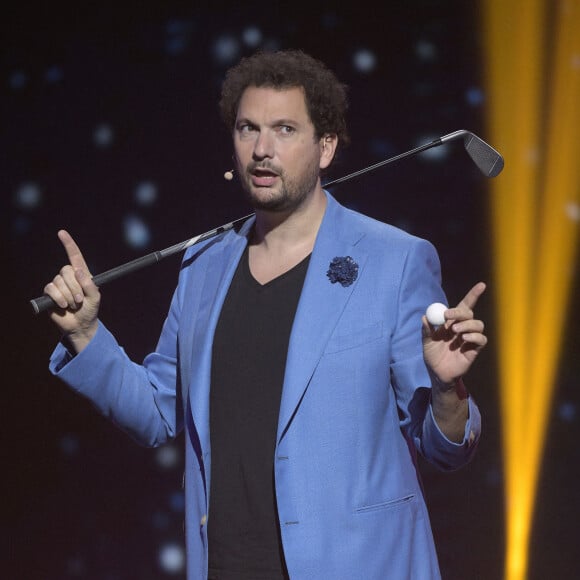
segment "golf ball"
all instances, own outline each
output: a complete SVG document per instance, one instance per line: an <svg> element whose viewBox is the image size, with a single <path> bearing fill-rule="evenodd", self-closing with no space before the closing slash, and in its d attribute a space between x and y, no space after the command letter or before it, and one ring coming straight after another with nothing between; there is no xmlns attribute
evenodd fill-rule
<svg viewBox="0 0 580 580"><path fill-rule="evenodd" d="M441 303L433 303L427 308L426 313L427 320L434 326L439 326L444 325L445 321L444 313L448 308L445 304Z"/></svg>

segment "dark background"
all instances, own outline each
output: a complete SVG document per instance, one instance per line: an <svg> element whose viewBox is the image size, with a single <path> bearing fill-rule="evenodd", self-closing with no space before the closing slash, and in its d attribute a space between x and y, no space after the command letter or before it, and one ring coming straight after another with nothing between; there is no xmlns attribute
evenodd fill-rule
<svg viewBox="0 0 580 580"><path fill-rule="evenodd" d="M489 139L485 132L486 94L482 73L485 56L478 3L455 0L409 0L362 6L355 10L296 5L291 9L265 3L214 3L211 10L173 1L134 4L22 6L5 9L1 24L1 199L4 320L2 408L4 546L2 577L18 579L98 578L111 580L183 577L182 436L161 450L141 449L49 374L46 363L59 337L46 316L34 317L29 303L65 262L56 231L64 227L74 234L94 273L183 240L248 213L236 184L223 181L223 172L231 167L231 143L216 111L220 84L226 68L258 48L301 48L327 63L350 88L352 145L338 159L327 178L335 178L463 127ZM432 241L441 252L446 293L453 304L480 278L493 285L488 183L457 142L374 172L331 189L342 203ZM422 464L422 472L444 579L493 579L503 577L504 546L501 442L492 291L478 305L492 342L469 377L469 386L484 414L484 435L477 458L459 473L441 474ZM559 370L531 542L530 578L576 578L580 572L576 522L579 512L575 486L578 475L578 326L570 314ZM136 361L155 346L177 276L179 258L173 258L104 287L101 317Z"/></svg>

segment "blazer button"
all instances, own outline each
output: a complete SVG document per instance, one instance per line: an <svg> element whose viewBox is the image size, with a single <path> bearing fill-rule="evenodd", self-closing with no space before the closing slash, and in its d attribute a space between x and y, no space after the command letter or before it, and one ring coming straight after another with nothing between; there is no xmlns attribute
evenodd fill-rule
<svg viewBox="0 0 580 580"><path fill-rule="evenodd" d="M205 514L201 517L200 524L201 526L205 526L207 522L207 515Z"/></svg>

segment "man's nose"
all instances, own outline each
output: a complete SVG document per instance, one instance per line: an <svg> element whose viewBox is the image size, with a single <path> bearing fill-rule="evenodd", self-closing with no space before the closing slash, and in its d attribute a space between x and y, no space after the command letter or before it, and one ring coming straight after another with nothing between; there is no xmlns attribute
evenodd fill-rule
<svg viewBox="0 0 580 580"><path fill-rule="evenodd" d="M254 148L254 157L261 159L266 158L272 158L274 154L274 142L273 135L268 131L260 131L256 140Z"/></svg>

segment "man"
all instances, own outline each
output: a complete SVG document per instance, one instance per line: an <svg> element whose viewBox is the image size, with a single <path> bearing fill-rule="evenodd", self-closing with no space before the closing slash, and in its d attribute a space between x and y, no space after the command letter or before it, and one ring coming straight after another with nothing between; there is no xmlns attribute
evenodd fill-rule
<svg viewBox="0 0 580 580"><path fill-rule="evenodd" d="M479 436L480 415L461 380L486 342L481 321L474 319L473 308L486 285L477 283L457 306L445 312L446 324L435 329L421 316L431 302L444 301L437 255L431 244L344 208L321 188L320 173L330 165L340 142L345 140L345 89L325 66L299 51L254 55L229 72L222 91L221 113L232 132L237 173L257 216L241 227L187 250L175 294L156 350L140 366L132 363L97 317L100 297L79 249L66 231L58 232L70 261L44 290L61 307L50 315L65 337L51 359L52 370L142 444L159 445L186 429L186 509L188 574L190 578L247 579L299 578L334 579L438 579L439 571L428 516L416 470L416 451L443 469L455 469L470 460Z"/></svg>

